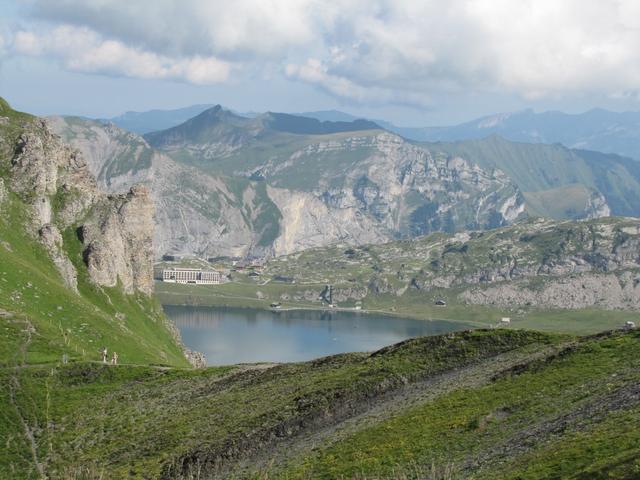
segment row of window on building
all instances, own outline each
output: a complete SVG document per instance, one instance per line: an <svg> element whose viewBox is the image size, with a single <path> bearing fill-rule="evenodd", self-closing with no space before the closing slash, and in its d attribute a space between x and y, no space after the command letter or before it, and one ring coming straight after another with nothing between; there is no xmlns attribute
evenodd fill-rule
<svg viewBox="0 0 640 480"><path fill-rule="evenodd" d="M204 271L200 269L176 268L164 269L162 273L162 278L164 282L175 283L212 284L220 284L222 281L222 273L215 271Z"/></svg>

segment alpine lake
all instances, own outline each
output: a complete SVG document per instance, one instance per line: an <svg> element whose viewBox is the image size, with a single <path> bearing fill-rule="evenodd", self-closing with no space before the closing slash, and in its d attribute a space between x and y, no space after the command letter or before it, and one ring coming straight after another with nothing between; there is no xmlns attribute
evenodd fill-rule
<svg viewBox="0 0 640 480"><path fill-rule="evenodd" d="M165 312L174 321L181 333L183 341L188 348L204 353L210 366L249 363L276 363L304 361L339 353L372 351L411 338L430 335L437 335L471 328L463 323L440 320L418 320L374 313L336 310L265 310L241 308L164 305Z"/></svg>

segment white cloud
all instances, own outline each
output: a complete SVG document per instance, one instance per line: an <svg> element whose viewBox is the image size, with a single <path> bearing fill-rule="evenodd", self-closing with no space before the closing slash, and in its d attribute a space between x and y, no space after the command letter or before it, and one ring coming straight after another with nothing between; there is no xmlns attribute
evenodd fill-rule
<svg viewBox="0 0 640 480"><path fill-rule="evenodd" d="M13 48L16 53L32 56L45 55L60 59L68 69L75 71L128 76L128 77L181 80L196 84L207 84L221 82L227 80L231 68L230 64L211 57L196 56L181 58L173 58L136 48L132 48L117 40L105 40L95 32L84 27L61 26L47 33L37 33L30 31L18 31L13 38Z"/></svg>
<svg viewBox="0 0 640 480"><path fill-rule="evenodd" d="M324 69L332 83L342 78L362 87L381 87L406 92L426 93L451 92L462 90L507 90L526 96L586 94L597 92L611 95L640 87L640 50L636 48L640 41L640 16L635 1L534 1L494 0L435 2L396 1L379 10L362 11L351 24L349 40L332 45L325 57Z"/></svg>
<svg viewBox="0 0 640 480"><path fill-rule="evenodd" d="M594 94L637 98L640 82L640 7L638 0L435 0L338 0L330 2L319 0L154 0L153 4L128 0L33 0L33 15L40 20L59 26L50 34L19 32L14 39L15 49L23 54L56 56L72 69L155 78L176 78L195 83L225 81L232 66L247 67L244 71L272 71L276 65L290 78L313 84L336 96L362 102L385 102L424 105L431 97L459 92L510 92L526 97L576 96Z"/></svg>
<svg viewBox="0 0 640 480"><path fill-rule="evenodd" d="M150 50L167 55L196 55L239 58L271 57L280 58L290 47L315 41L324 15L317 19L316 13L322 9L322 0L235 0L231 1L211 0L154 0L150 2L123 0L34 0L34 14L40 18L87 27L106 36L115 36L128 44L143 45Z"/></svg>
<svg viewBox="0 0 640 480"><path fill-rule="evenodd" d="M286 76L315 85L336 96L361 103L374 104L383 104L387 103L404 104L416 106L428 106L431 102L428 96L421 93L407 92L390 88L384 88L373 86L362 86L344 77L333 75L328 71L328 67L318 59L310 58L304 65L288 64L285 69Z"/></svg>

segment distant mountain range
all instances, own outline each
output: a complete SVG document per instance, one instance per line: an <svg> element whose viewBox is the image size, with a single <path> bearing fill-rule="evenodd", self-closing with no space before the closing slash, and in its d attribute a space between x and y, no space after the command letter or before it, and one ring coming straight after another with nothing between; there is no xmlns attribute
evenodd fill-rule
<svg viewBox="0 0 640 480"><path fill-rule="evenodd" d="M620 113L599 109L594 109L581 114L568 114L556 111L537 113L530 109L518 112L495 114L453 126L419 127L400 127L382 120L374 120L382 127L411 140L435 142L440 141L455 141L479 139L495 134L510 140L519 142L552 144L559 143L567 147L612 153L640 160L640 112L624 112ZM305 112L305 116L327 120L337 119L346 120L356 118L338 111L321 111L317 112Z"/></svg>
<svg viewBox="0 0 640 480"><path fill-rule="evenodd" d="M142 112L128 111L121 115L104 120L115 124L121 128L139 134L144 134L152 131L161 130L175 126L197 115L203 111L214 106L213 104L203 104L199 105L194 105L182 108L165 110L157 109Z"/></svg>
<svg viewBox="0 0 640 480"><path fill-rule="evenodd" d="M69 117L54 119L54 129L68 141L84 151L94 172L107 188L120 189L140 181L150 186L157 210L156 254L195 254L201 256L281 255L337 242L356 245L417 236L431 232L490 228L508 224L528 215L565 219L590 218L611 215L640 216L640 163L621 156L551 145L514 142L497 135L465 141L431 143L410 141L369 120L351 120L334 112L321 112L317 118L270 112L246 118L216 105L175 126L141 136L101 122Z"/></svg>
<svg viewBox="0 0 640 480"><path fill-rule="evenodd" d="M568 114L556 111L537 113L530 109L518 112L495 114L453 126L415 127L401 127L380 119L369 119L383 128L400 135L409 140L434 142L478 139L496 134L513 141L532 143L562 143L565 147L613 153L640 160L640 112L613 112L602 109L595 109L579 114ZM124 129L142 134L165 129L178 125L212 107L214 105L196 105L175 110L154 110L146 112L129 112L109 120ZM323 122L351 122L361 119L348 113L334 110L304 112L293 115L297 117L313 118ZM260 113L242 114L243 117L260 117Z"/></svg>

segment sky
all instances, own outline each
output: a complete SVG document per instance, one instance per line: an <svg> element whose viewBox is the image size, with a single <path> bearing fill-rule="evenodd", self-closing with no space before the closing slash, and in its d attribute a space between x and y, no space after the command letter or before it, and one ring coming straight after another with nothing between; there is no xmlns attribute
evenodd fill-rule
<svg viewBox="0 0 640 480"><path fill-rule="evenodd" d="M597 107L619 111L640 109L640 2L636 0L231 0L3 0L0 4L0 94L18 109L42 115L69 114L106 118L131 110L170 109L201 103L221 104L240 112L282 111L289 112L336 109L369 118L388 120L402 126L447 125L489 114L531 108L537 111L556 110L577 113Z"/></svg>

